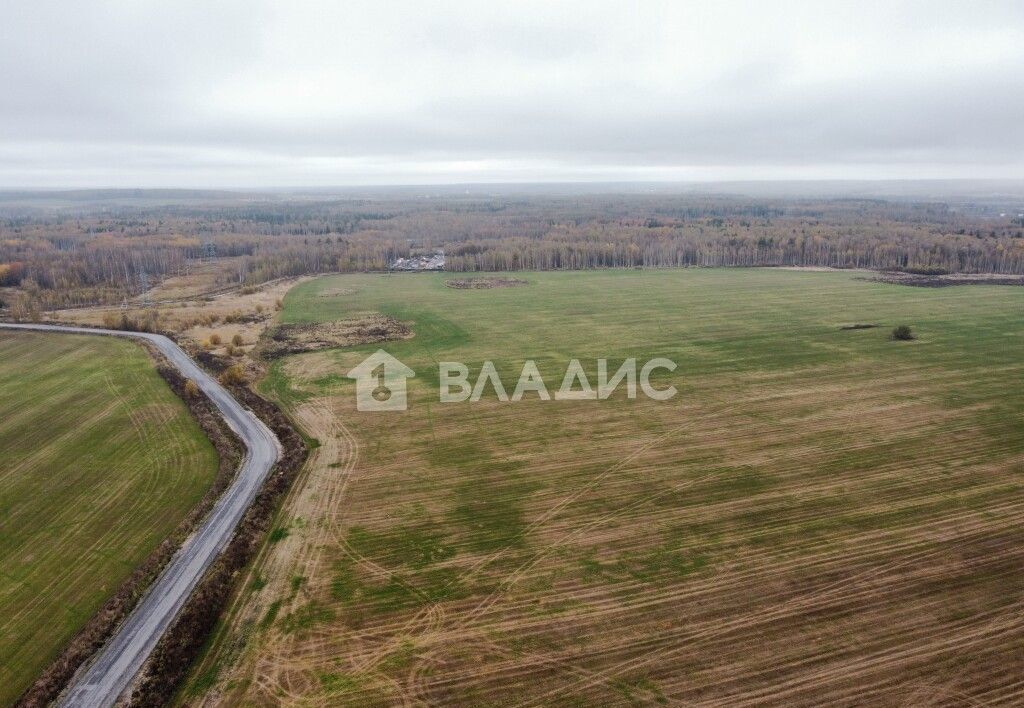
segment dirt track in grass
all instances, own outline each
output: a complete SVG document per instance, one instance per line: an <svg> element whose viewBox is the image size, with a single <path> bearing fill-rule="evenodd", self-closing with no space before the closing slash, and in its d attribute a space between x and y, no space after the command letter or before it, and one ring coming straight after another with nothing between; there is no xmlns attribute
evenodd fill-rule
<svg viewBox="0 0 1024 708"><path fill-rule="evenodd" d="M368 352L356 348L291 357L280 371L295 418L320 444L281 515L282 539L269 545L185 700L204 704L377 705L776 704L1012 704L1022 700L1024 643L1024 425L1023 298L1018 289L909 289L857 281L849 274L752 271L679 271L653 274L530 274L535 287L481 292L489 301L457 306L440 278L391 279L385 289L372 277L338 277L308 284L288 296L285 318L342 318L352 294L332 308L320 288L356 290L357 303L412 322L416 337L387 349L416 369L409 412L390 418L356 413L351 384L337 376ZM488 357L513 381L523 360L534 357L554 389L568 357L601 357L668 356L681 364L673 380L681 394L669 403L627 400L439 405L430 372L438 359L463 359L475 370ZM890 343L886 332L895 321L910 321L922 337L913 343ZM879 322L879 329L840 331L838 323Z"/></svg>

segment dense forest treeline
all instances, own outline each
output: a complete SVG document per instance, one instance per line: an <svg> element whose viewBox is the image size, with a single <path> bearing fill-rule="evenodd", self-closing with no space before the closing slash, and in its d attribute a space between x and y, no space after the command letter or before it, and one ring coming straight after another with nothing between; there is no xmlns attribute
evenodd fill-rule
<svg viewBox="0 0 1024 708"><path fill-rule="evenodd" d="M444 250L447 269L459 272L639 267L734 266L819 266L940 272L1024 274L1024 207L1012 205L996 207L871 199L755 199L660 195L586 196L562 197L332 199L99 208L92 209L0 211L0 301L29 298L35 307L47 308L120 301L171 275L182 275L199 260L224 260L223 283L256 284L281 277L323 272L384 270L395 258Z"/></svg>

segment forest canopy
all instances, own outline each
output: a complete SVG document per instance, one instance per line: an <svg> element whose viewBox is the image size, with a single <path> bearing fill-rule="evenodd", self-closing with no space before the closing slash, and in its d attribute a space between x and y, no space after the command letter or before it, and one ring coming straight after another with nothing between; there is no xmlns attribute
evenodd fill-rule
<svg viewBox="0 0 1024 708"><path fill-rule="evenodd" d="M381 271L399 257L444 251L447 269L454 272L698 266L819 266L931 273L1024 273L1024 220L1017 206L872 199L768 199L633 194L552 196L477 196L413 199L408 197L226 200L163 205L77 205L72 208L10 207L0 208L0 289L17 288L45 308L110 303L138 293L165 277L184 274L197 261L225 258L224 284L257 284L282 277L329 272Z"/></svg>

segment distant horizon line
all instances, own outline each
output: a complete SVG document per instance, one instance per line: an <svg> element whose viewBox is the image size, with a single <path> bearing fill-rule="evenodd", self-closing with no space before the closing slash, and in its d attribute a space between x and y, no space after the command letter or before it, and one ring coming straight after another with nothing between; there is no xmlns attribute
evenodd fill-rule
<svg viewBox="0 0 1024 708"><path fill-rule="evenodd" d="M360 189L391 189L534 186L543 187L570 186L591 187L610 186L636 186L687 187L707 185L800 185L945 184L955 183L976 184L1024 184L1024 174L1020 177L929 177L917 178L889 177L867 178L800 178L695 179L597 180L530 180L362 183L344 183L325 185L212 186L151 186L129 185L79 186L70 185L46 186L0 185L0 193L127 192L236 192L243 193L276 192L315 192Z"/></svg>

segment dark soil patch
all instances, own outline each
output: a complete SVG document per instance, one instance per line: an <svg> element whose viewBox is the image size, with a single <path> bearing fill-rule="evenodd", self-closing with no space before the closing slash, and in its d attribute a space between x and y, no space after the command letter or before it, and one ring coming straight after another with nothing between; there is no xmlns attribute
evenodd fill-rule
<svg viewBox="0 0 1024 708"><path fill-rule="evenodd" d="M875 324L868 324L856 323L858 324L845 325L841 326L839 330L857 330L877 328L879 326Z"/></svg>
<svg viewBox="0 0 1024 708"><path fill-rule="evenodd" d="M861 279L870 281L917 287L937 288L964 285L1001 285L1024 286L1024 276L1018 275L972 274L956 274L922 275L904 272L883 272L874 277Z"/></svg>

